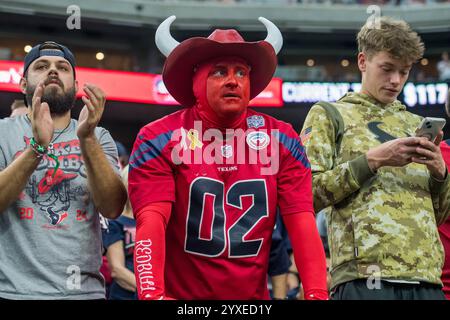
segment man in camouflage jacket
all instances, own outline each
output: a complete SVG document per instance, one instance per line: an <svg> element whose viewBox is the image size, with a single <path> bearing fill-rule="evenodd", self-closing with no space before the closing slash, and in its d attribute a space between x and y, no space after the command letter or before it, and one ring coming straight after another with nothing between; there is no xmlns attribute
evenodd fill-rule
<svg viewBox="0 0 450 320"><path fill-rule="evenodd" d="M403 21L382 17L377 28L367 23L358 34L358 65L362 75L361 93L349 93L335 103L326 105L317 104L312 107L305 121L301 135L310 161L313 174L314 205L317 212L327 207L331 207L327 218L331 259L332 293L334 299L444 299L440 277L443 263L443 250L437 228L448 216L450 203L449 178L439 147L443 132L433 142L415 136L415 130L421 122L421 117L411 113L396 98L404 86L413 63L422 57L424 48L419 36Z"/></svg>

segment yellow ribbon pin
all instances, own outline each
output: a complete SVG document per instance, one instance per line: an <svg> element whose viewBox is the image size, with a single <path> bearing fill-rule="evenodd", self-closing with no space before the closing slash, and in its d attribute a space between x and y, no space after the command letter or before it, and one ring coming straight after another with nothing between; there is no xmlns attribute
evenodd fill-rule
<svg viewBox="0 0 450 320"><path fill-rule="evenodd" d="M189 146L190 149L193 150L197 147L201 148L203 145L204 144L200 141L198 131L193 129L190 129L187 134L187 137L190 142L191 142Z"/></svg>

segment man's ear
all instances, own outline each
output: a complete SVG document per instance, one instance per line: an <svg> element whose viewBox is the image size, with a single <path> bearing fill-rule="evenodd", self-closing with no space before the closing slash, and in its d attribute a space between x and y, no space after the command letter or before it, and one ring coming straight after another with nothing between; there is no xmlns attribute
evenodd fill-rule
<svg viewBox="0 0 450 320"><path fill-rule="evenodd" d="M359 69L361 72L365 72L366 70L366 65L367 57L365 53L363 52L359 52L358 55L358 65Z"/></svg>
<svg viewBox="0 0 450 320"><path fill-rule="evenodd" d="M74 84L75 90L75 95L78 91L78 80L75 80Z"/></svg>
<svg viewBox="0 0 450 320"><path fill-rule="evenodd" d="M23 77L22 77L19 84L20 85L20 89L23 94L26 94L27 82L27 80Z"/></svg>

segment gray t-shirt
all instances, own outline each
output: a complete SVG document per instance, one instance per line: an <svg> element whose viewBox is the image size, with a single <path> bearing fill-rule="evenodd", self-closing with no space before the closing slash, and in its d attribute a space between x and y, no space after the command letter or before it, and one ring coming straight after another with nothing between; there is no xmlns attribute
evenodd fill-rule
<svg viewBox="0 0 450 320"><path fill-rule="evenodd" d="M64 130L54 132L54 151L60 162L60 168L52 178L56 162L45 155L35 172L31 175L25 188L17 200L8 207L5 212L0 212L0 297L10 299L105 299L104 279L99 270L101 265L102 251L100 216L94 205L87 186L86 169L83 163L79 141L76 135L77 121L72 119L70 125ZM28 147L30 138L33 137L30 120L24 116L0 120L0 171L4 169ZM118 164L117 149L109 132L102 128L96 128L95 133L97 138L114 170L118 173Z"/></svg>

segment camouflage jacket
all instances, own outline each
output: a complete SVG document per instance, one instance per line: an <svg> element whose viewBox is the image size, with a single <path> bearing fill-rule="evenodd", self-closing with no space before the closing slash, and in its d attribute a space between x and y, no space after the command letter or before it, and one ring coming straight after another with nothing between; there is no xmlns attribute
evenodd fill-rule
<svg viewBox="0 0 450 320"><path fill-rule="evenodd" d="M420 124L421 117L406 111L406 107L397 101L384 106L366 95L355 93L349 93L334 104L342 116L344 123L343 134L340 146L340 151L336 153L335 129L332 122L324 108L315 104L308 114L303 127L302 136L313 174L314 207L317 212L327 207L332 207L327 211L328 231L331 259L332 287L344 282L360 278L412 281L423 281L442 285L440 278L443 261L443 250L436 225L442 223L448 215L450 202L449 177L442 182L433 179L424 165L412 164L402 167L381 167L375 175L367 165L366 151L388 140L414 135L415 128Z"/></svg>

